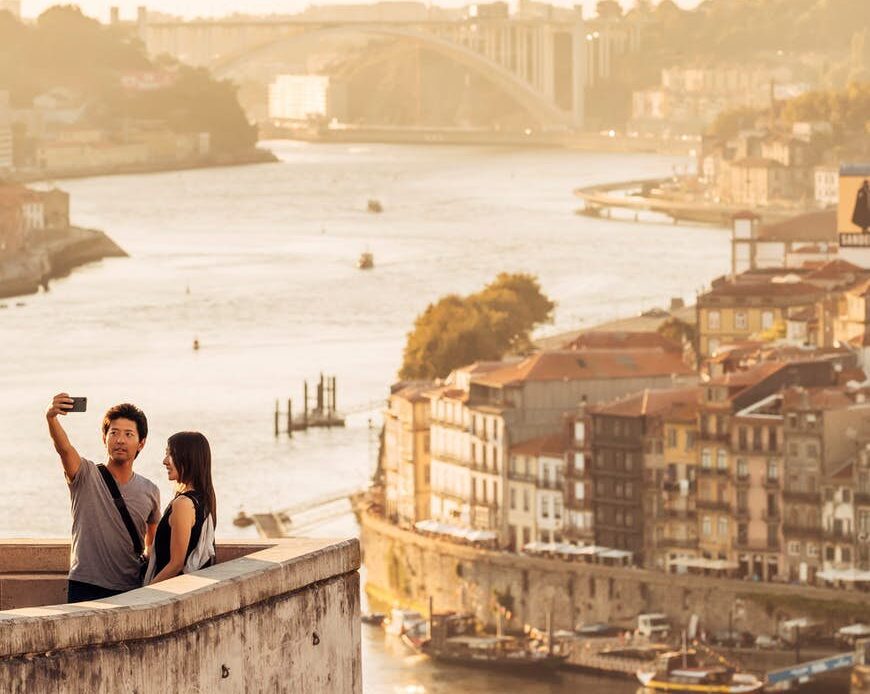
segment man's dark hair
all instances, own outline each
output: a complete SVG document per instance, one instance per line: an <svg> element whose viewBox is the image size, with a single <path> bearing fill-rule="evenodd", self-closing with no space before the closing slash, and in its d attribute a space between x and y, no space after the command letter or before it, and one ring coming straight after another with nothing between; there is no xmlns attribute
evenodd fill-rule
<svg viewBox="0 0 870 694"><path fill-rule="evenodd" d="M122 418L128 419L135 422L139 439L143 440L147 438L148 430L148 426L147 419L143 411L134 405L128 403L124 403L111 407L105 414L102 425L102 430L103 436L106 436L112 421Z"/></svg>

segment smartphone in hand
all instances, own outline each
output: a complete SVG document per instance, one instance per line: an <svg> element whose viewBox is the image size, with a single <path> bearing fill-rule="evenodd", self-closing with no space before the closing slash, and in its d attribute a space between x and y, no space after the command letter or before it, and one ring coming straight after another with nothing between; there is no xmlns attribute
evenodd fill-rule
<svg viewBox="0 0 870 694"><path fill-rule="evenodd" d="M87 405L87 397L72 397L70 398L73 402L72 407L66 411L71 412L85 412Z"/></svg>

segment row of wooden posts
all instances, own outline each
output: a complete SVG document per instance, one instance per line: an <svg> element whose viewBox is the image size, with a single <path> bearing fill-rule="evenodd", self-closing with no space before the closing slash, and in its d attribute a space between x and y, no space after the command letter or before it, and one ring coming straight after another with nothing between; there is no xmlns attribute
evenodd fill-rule
<svg viewBox="0 0 870 694"><path fill-rule="evenodd" d="M276 400L274 415L274 433L277 438L282 433L292 436L294 431L303 431L313 427L323 427L344 426L346 420L337 412L337 389L335 376L325 376L321 373L313 395L314 407L309 409L312 397L309 391L309 385L307 380L303 382L303 409L300 417L294 418L292 398L288 398L286 412L281 413L280 400ZM282 431L282 419L285 423Z"/></svg>

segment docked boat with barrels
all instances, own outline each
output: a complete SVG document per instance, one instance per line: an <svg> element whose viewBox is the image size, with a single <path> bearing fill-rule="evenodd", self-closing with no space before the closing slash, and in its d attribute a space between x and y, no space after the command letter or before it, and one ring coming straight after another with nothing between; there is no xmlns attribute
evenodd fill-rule
<svg viewBox="0 0 870 694"><path fill-rule="evenodd" d="M638 670L637 677L643 686L649 690L682 693L749 694L763 691L764 682L754 675L737 671L733 668L721 666L700 666L694 651L688 651L670 651L659 656L655 662L655 666L648 669L644 668Z"/></svg>
<svg viewBox="0 0 870 694"><path fill-rule="evenodd" d="M446 613L433 615L430 620L430 636L422 639L415 645L419 651L438 661L479 668L505 670L520 674L540 676L554 673L563 663L566 656L536 644L529 639L510 636L478 634L475 616L467 614Z"/></svg>

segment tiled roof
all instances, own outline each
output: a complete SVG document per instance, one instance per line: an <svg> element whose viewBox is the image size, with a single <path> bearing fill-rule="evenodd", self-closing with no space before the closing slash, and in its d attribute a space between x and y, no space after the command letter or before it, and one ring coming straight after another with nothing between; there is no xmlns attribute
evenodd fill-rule
<svg viewBox="0 0 870 694"><path fill-rule="evenodd" d="M816 241L837 242L837 223L836 210L825 210L812 212L796 216L780 222L761 226L758 232L758 239L764 241Z"/></svg>
<svg viewBox="0 0 870 694"><path fill-rule="evenodd" d="M709 380L709 385L714 386L724 386L730 388L745 388L753 385L761 381L787 366L786 362L772 361L767 361L756 364L747 369L735 371Z"/></svg>
<svg viewBox="0 0 870 694"><path fill-rule="evenodd" d="M686 409L696 408L700 402L702 389L698 387L672 389L648 389L605 403L601 403L588 408L589 413L617 416L664 416L679 408Z"/></svg>
<svg viewBox="0 0 870 694"><path fill-rule="evenodd" d="M561 456L564 452L566 448L566 444L565 437L561 434L552 434L516 443L510 449L510 454L514 454L534 456L547 455L556 455Z"/></svg>
<svg viewBox="0 0 870 694"><path fill-rule="evenodd" d="M412 402L416 402L430 399L428 394L438 387L432 382L412 382L396 384L396 390L390 395L405 399Z"/></svg>
<svg viewBox="0 0 870 694"><path fill-rule="evenodd" d="M771 159L760 157L749 157L733 162L730 166L742 168L785 168L781 162Z"/></svg>
<svg viewBox="0 0 870 694"><path fill-rule="evenodd" d="M843 388L822 387L808 388L793 387L786 389L783 393L783 403L784 409L793 409L804 410L808 409L817 410L840 409L847 407L852 404L852 400Z"/></svg>
<svg viewBox="0 0 870 694"><path fill-rule="evenodd" d="M681 352L683 348L679 344L665 337L657 332L600 331L599 331L589 331L581 334L564 345L561 349L568 350L599 349L637 349L660 348L666 351Z"/></svg>
<svg viewBox="0 0 870 694"><path fill-rule="evenodd" d="M820 295L824 291L819 287L804 281L792 273L775 277L746 278L742 280L734 281L727 280L716 283L703 297L734 297L757 296L770 297Z"/></svg>
<svg viewBox="0 0 870 694"><path fill-rule="evenodd" d="M854 477L854 466L853 462L848 462L830 475L830 479L835 480L842 480L851 481Z"/></svg>
<svg viewBox="0 0 870 694"><path fill-rule="evenodd" d="M692 370L684 364L678 355L658 349L635 349L631 350L604 350L552 351L539 352L515 364L508 365L501 369L473 377L472 382L492 386L501 386L525 382L619 379L692 374Z"/></svg>

